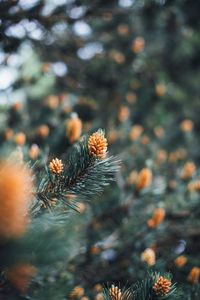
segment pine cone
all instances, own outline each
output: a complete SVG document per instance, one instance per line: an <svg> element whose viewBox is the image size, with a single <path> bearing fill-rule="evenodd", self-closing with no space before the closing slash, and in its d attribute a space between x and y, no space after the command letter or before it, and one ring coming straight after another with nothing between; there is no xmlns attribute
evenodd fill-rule
<svg viewBox="0 0 200 300"><path fill-rule="evenodd" d="M70 295L70 299L74 299L79 298L83 296L85 291L83 290L85 289L80 286L78 286L74 287L75 288L71 291Z"/></svg>
<svg viewBox="0 0 200 300"><path fill-rule="evenodd" d="M107 140L104 136L103 132L98 131L94 133L89 137L88 144L88 148L90 155L100 159L104 159L106 157L107 145Z"/></svg>
<svg viewBox="0 0 200 300"><path fill-rule="evenodd" d="M72 144L72 143L76 142L80 138L82 131L82 121L77 117L75 117L68 120L66 129L66 133L70 143Z"/></svg>
<svg viewBox="0 0 200 300"><path fill-rule="evenodd" d="M110 289L109 288L109 293L112 300L122 300L122 293L120 288L119 290L119 287L112 285Z"/></svg>
<svg viewBox="0 0 200 300"><path fill-rule="evenodd" d="M199 282L200 274L200 268L198 267L193 267L190 272L187 278L188 282L190 282L192 284L197 284Z"/></svg>
<svg viewBox="0 0 200 300"><path fill-rule="evenodd" d="M164 296L168 294L170 290L171 284L172 284L170 280L166 278L163 277L163 276L159 276L157 280L153 287L153 289L156 295L159 296Z"/></svg>
<svg viewBox="0 0 200 300"><path fill-rule="evenodd" d="M143 168L140 172L138 176L138 179L136 185L136 189L139 191L151 185L152 179L152 174L151 170L147 168Z"/></svg>
<svg viewBox="0 0 200 300"><path fill-rule="evenodd" d="M54 159L50 162L49 167L50 171L55 174L60 174L63 170L63 165L62 160L60 160L57 158Z"/></svg>

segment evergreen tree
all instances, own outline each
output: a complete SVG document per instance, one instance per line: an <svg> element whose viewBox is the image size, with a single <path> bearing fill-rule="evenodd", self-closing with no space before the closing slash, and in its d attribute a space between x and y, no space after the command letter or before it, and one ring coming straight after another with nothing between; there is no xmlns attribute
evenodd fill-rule
<svg viewBox="0 0 200 300"><path fill-rule="evenodd" d="M0 299L82 299L128 300L133 299L199 299L199 246L197 242L199 235L199 193L200 189L199 172L199 119L200 106L199 95L200 5L198 1L178 0L112 0L108 1L68 0L5 1L0 1L0 89L0 207L0 268L1 272ZM107 142L111 155L107 156ZM113 179L117 181L106 187ZM27 288L32 277L32 284Z"/></svg>

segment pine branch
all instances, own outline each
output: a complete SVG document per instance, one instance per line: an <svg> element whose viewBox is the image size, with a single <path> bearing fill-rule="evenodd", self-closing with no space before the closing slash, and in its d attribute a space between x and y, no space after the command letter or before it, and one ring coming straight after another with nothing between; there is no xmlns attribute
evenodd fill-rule
<svg viewBox="0 0 200 300"><path fill-rule="evenodd" d="M88 200L92 198L96 195L100 195L105 187L109 185L111 181L115 181L115 174L119 171L120 161L118 158L112 156L101 159L97 156L91 155L88 148L88 137L83 137L71 150L71 151L67 157L66 162L63 169L62 174L52 174L48 168L46 168L43 178L39 185L36 195L37 200L32 208L32 212L37 214L42 206L51 210L55 204L62 208L67 206L76 210L76 197L82 200ZM97 131L101 133L102 135L102 131Z"/></svg>
<svg viewBox="0 0 200 300"><path fill-rule="evenodd" d="M130 288L126 289L127 288L120 289L120 288L113 285L109 288L105 288L104 291L104 300L154 300L175 299L176 297L176 286L175 284L171 284L171 274L167 273L162 276L160 276L160 274L156 272L152 272L148 274L146 278L140 282L138 282L131 286ZM160 278L165 280L160 287L158 284L156 287L156 284ZM169 284L169 287L166 285ZM114 291L112 294L112 290Z"/></svg>
<svg viewBox="0 0 200 300"><path fill-rule="evenodd" d="M104 288L103 292L104 300L132 300L133 298L133 294L130 287L129 288L125 287L121 289L119 285L119 287L112 284L110 288L108 287Z"/></svg>

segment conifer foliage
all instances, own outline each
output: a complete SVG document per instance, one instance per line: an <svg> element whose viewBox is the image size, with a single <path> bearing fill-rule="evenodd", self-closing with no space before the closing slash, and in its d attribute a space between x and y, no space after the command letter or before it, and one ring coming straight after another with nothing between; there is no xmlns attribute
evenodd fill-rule
<svg viewBox="0 0 200 300"><path fill-rule="evenodd" d="M200 112L199 90L200 74L200 24L199 19L200 1L190 0L5 0L0 0L0 300L165 300L200 300L199 236L200 158L199 116Z"/></svg>

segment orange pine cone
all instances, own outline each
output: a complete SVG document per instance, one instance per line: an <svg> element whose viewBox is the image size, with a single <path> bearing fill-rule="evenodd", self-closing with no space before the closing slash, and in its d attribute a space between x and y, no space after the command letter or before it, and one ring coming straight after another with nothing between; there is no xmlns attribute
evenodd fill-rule
<svg viewBox="0 0 200 300"><path fill-rule="evenodd" d="M190 282L192 284L197 284L199 282L200 274L200 268L198 267L193 267L190 272L187 278L188 282Z"/></svg>
<svg viewBox="0 0 200 300"><path fill-rule="evenodd" d="M141 254L141 261L145 262L147 265L151 266L155 265L156 261L156 257L155 252L153 249L149 248L145 249Z"/></svg>
<svg viewBox="0 0 200 300"><path fill-rule="evenodd" d="M121 35L128 35L129 33L129 27L125 24L120 24L117 28L117 32Z"/></svg>
<svg viewBox="0 0 200 300"><path fill-rule="evenodd" d="M57 95L49 95L46 100L45 102L48 108L52 110L56 109L58 107L59 103L59 99Z"/></svg>
<svg viewBox="0 0 200 300"><path fill-rule="evenodd" d="M182 256L177 257L174 262L177 267L181 267L185 265L187 261L187 259L184 255L180 255Z"/></svg>
<svg viewBox="0 0 200 300"><path fill-rule="evenodd" d="M26 135L22 132L18 132L20 133L16 133L14 137L14 141L16 145L23 146L25 144L26 140Z"/></svg>
<svg viewBox="0 0 200 300"><path fill-rule="evenodd" d="M104 287L100 284L96 284L94 287L94 290L97 292L102 292L103 288Z"/></svg>
<svg viewBox="0 0 200 300"><path fill-rule="evenodd" d="M143 168L140 172L138 176L137 183L136 182L136 187L137 191L139 191L151 185L152 179L152 174L151 170L147 168Z"/></svg>
<svg viewBox="0 0 200 300"><path fill-rule="evenodd" d="M12 285L17 289L22 292L25 292L28 288L29 283L31 278L32 277L34 276L36 272L36 268L33 266L29 264L24 263L23 265L22 263L16 265L6 272L6 276Z"/></svg>
<svg viewBox="0 0 200 300"><path fill-rule="evenodd" d="M28 152L29 157L34 160L37 159L40 153L40 149L37 144L32 144Z"/></svg>
<svg viewBox="0 0 200 300"><path fill-rule="evenodd" d="M0 237L5 238L14 238L23 235L26 230L29 220L28 215L28 211L31 198L31 194L33 189L31 173L26 167L21 164L14 164L5 160L0 163Z"/></svg>
<svg viewBox="0 0 200 300"><path fill-rule="evenodd" d="M63 170L63 165L62 160L60 160L57 158L53 159L52 160L49 164L49 168L51 172L52 173L56 174L60 174Z"/></svg>
<svg viewBox="0 0 200 300"><path fill-rule="evenodd" d="M163 277L163 276L159 276L153 287L153 289L154 291L157 296L164 296L168 294L170 290L170 288L172 284L170 280L166 278Z"/></svg>
<svg viewBox="0 0 200 300"><path fill-rule="evenodd" d="M162 208L158 208L154 210L154 213L152 218L147 221L147 223L150 228L154 228L158 226L160 224L161 224L164 219L165 215L165 210Z"/></svg>
<svg viewBox="0 0 200 300"><path fill-rule="evenodd" d="M145 40L141 37L136 37L134 41L132 43L132 47L131 47L133 52L136 53L137 53L141 52L144 48L145 44Z"/></svg>
<svg viewBox="0 0 200 300"><path fill-rule="evenodd" d="M130 111L128 107L126 106L122 106L119 108L118 119L120 122L125 122L128 118L130 114Z"/></svg>
<svg viewBox="0 0 200 300"><path fill-rule="evenodd" d="M180 129L184 132L190 132L192 131L194 126L193 121L189 119L186 119L182 121L180 125Z"/></svg>
<svg viewBox="0 0 200 300"><path fill-rule="evenodd" d="M11 128L7 128L4 133L4 138L5 140L9 140L13 137L13 133L14 134L12 129Z"/></svg>
<svg viewBox="0 0 200 300"><path fill-rule="evenodd" d="M70 295L70 299L74 299L79 298L83 296L85 291L83 290L85 289L80 286L76 286L71 292Z"/></svg>
<svg viewBox="0 0 200 300"><path fill-rule="evenodd" d="M187 188L189 192L199 192L200 190L200 180L195 180L197 181L191 182L188 184Z"/></svg>
<svg viewBox="0 0 200 300"><path fill-rule="evenodd" d="M159 83L161 84L157 84L155 88L156 95L160 97L164 96L166 92L167 89L166 88L165 84Z"/></svg>
<svg viewBox="0 0 200 300"><path fill-rule="evenodd" d="M97 131L90 136L88 140L88 148L90 155L99 159L103 159L106 157L107 147L107 140L104 136L103 132L99 131Z"/></svg>
<svg viewBox="0 0 200 300"><path fill-rule="evenodd" d="M181 179L185 180L191 178L194 173L196 169L196 167L194 163L192 162L187 162L184 166L181 172Z"/></svg>
<svg viewBox="0 0 200 300"><path fill-rule="evenodd" d="M40 138L46 138L49 134L50 130L48 126L44 124L44 125L39 126L37 129L37 133Z"/></svg>
<svg viewBox="0 0 200 300"><path fill-rule="evenodd" d="M68 120L66 129L66 133L70 143L72 143L76 142L80 138L82 131L82 121L77 117L75 117Z"/></svg>
<svg viewBox="0 0 200 300"><path fill-rule="evenodd" d="M13 103L11 107L13 111L17 112L18 111L22 109L22 103L20 102L16 102L14 103Z"/></svg>
<svg viewBox="0 0 200 300"><path fill-rule="evenodd" d="M143 131L143 127L140 125L134 125L131 129L129 133L129 137L131 141L134 141L138 139L141 135Z"/></svg>
<svg viewBox="0 0 200 300"><path fill-rule="evenodd" d="M109 293L112 300L122 300L122 293L120 288L116 286L112 285L110 289L109 288Z"/></svg>
<svg viewBox="0 0 200 300"><path fill-rule="evenodd" d="M157 138L163 138L165 134L165 133L164 129L160 126L156 126L154 129L154 132Z"/></svg>

